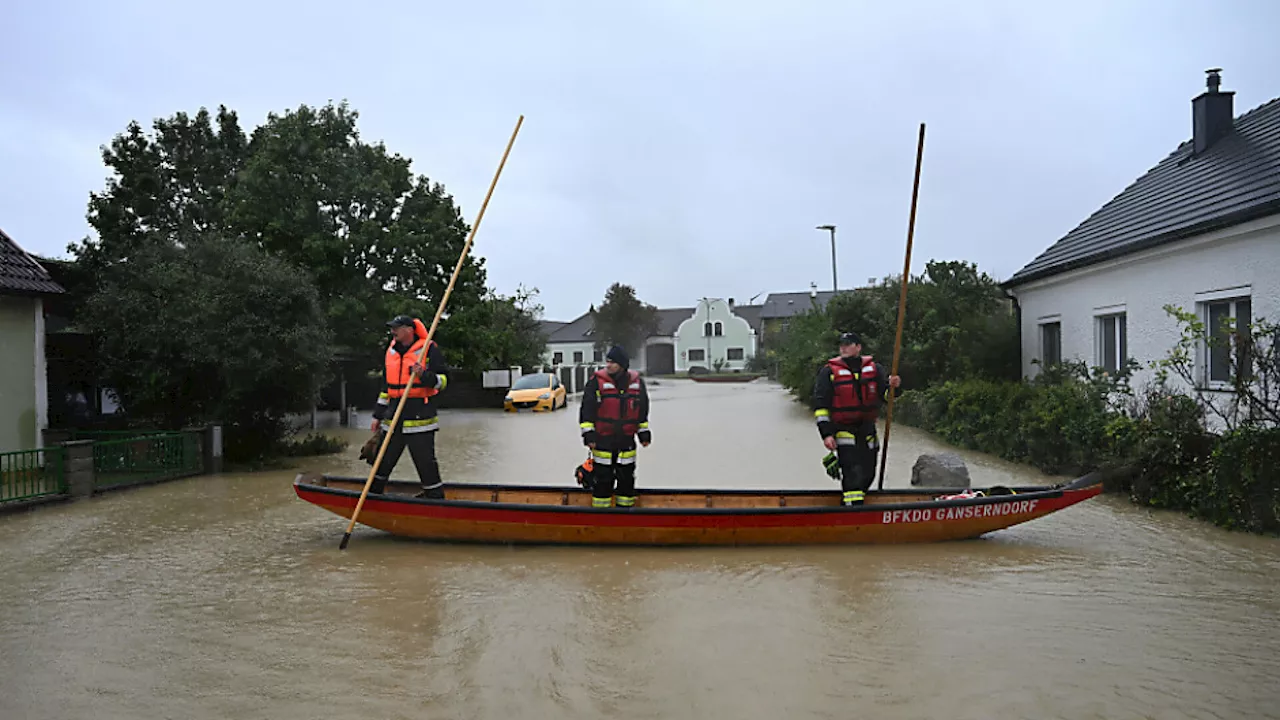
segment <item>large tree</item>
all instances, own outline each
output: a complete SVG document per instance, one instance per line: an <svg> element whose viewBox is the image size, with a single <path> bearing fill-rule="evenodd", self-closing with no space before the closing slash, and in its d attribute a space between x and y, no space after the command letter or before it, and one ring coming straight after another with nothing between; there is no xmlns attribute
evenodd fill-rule
<svg viewBox="0 0 1280 720"><path fill-rule="evenodd" d="M253 133L247 160L228 196L229 217L236 230L311 271L341 344L362 348L377 344L385 333L385 320L414 306L429 308L423 315L432 318L461 253L469 229L445 188L423 176L413 177L408 159L388 152L384 145L363 143L356 128L357 113L343 104L315 109L305 106L282 115L269 114L268 121ZM485 291L483 261L469 253L449 300L448 312L458 312L478 303Z"/></svg>
<svg viewBox="0 0 1280 720"><path fill-rule="evenodd" d="M303 269L317 287L330 329L339 345L361 349L381 343L386 318L405 311L432 316L463 247L468 228L443 186L411 173L409 160L360 139L356 126L358 114L344 105L329 105L316 109L304 105L282 115L271 114L247 141L235 113L221 106L215 119L203 108L193 117L183 113L155 121L150 137L135 121L103 151L103 161L115 174L103 192L91 194L89 221L99 235L70 249L95 274L131 256L148 243L175 246L184 234L208 232L245 239ZM459 311L478 302L485 290L483 260L468 257L450 298L450 311Z"/></svg>
<svg viewBox="0 0 1280 720"><path fill-rule="evenodd" d="M154 121L150 137L136 121L129 123L124 133L116 136L102 151L103 162L113 173L102 193L90 193L88 220L98 236L68 247L89 274L98 273L128 259L149 244L175 246L181 234L227 231L225 199L247 157L247 141L235 113L220 105L216 119L203 107L193 118L184 112Z"/></svg>
<svg viewBox="0 0 1280 720"><path fill-rule="evenodd" d="M658 317L656 308L641 301L631 286L615 282L609 288L601 305L591 311L594 330L594 347L605 350L615 345L621 346L632 355L638 353L646 338L658 331Z"/></svg>
<svg viewBox="0 0 1280 720"><path fill-rule="evenodd" d="M266 454L284 433L283 416L310 407L332 355L331 340L317 294L303 271L242 240L189 234L177 245L159 241L143 243L128 260L105 269L85 309L96 347L95 360L103 381L119 392L127 415L171 428L217 420L226 426L229 458L246 459Z"/></svg>

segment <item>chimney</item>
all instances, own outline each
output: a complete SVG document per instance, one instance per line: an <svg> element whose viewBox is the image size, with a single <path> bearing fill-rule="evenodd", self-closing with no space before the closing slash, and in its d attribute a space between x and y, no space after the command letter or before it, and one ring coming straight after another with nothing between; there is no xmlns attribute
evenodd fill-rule
<svg viewBox="0 0 1280 720"><path fill-rule="evenodd" d="M1207 91L1193 100L1193 153L1198 155L1206 151L1217 141L1232 131L1234 118L1233 103L1234 92L1219 92L1221 68L1207 69Z"/></svg>

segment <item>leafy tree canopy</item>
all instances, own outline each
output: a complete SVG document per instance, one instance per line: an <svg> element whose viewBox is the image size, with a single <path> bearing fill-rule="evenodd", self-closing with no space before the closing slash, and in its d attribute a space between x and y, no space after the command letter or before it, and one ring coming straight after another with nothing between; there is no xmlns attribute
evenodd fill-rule
<svg viewBox="0 0 1280 720"><path fill-rule="evenodd" d="M607 291L604 300L599 307L590 309L595 334L594 347L605 350L615 345L621 346L632 356L636 355L647 337L658 332L658 317L656 308L639 300L632 286L614 282Z"/></svg>
<svg viewBox="0 0 1280 720"><path fill-rule="evenodd" d="M356 126L358 114L343 104L314 109L305 105L282 115L273 114L247 139L235 113L222 106L215 117L203 108L193 117L183 113L155 121L150 136L134 121L103 150L103 161L114 173L103 192L91 194L89 220L99 235L69 249L95 272L125 261L147 244L178 245L185 234L210 232L229 238L242 238L303 269L318 291L329 327L340 346L362 349L382 341L385 320L415 304L434 307L442 297L469 231L452 199L440 184L411 173L409 160L360 139ZM476 304L485 293L483 260L468 255L450 299L450 312Z"/></svg>
<svg viewBox="0 0 1280 720"><path fill-rule="evenodd" d="M331 339L317 293L300 270L243 240L195 235L178 247L159 242L143 243L127 262L111 266L99 279L99 289L86 301L101 379L119 393L129 416L155 419L168 429L217 420L226 425L228 451L233 460L263 455L283 433L282 420L286 414L309 407L332 355Z"/></svg>
<svg viewBox="0 0 1280 720"><path fill-rule="evenodd" d="M1009 301L994 279L967 262L930 261L921 275L909 278L899 370L905 388L919 388L947 380L971 378L1015 379L1020 375L1017 321ZM779 380L807 400L818 365L836 353L839 333L853 329L863 338L863 352L874 356L888 368L892 365L901 277L887 277L878 285L835 295L824 308L811 310L792 319L790 327L771 352L778 365Z"/></svg>

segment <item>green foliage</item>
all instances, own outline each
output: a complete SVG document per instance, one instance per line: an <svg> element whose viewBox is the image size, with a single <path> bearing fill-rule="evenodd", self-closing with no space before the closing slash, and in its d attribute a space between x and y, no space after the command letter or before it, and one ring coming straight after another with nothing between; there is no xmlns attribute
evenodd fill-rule
<svg viewBox="0 0 1280 720"><path fill-rule="evenodd" d="M442 186L411 174L409 159L389 153L383 144L363 143L356 128L357 113L343 104L318 109L303 106L282 115L268 114L267 122L253 133L246 160L227 196L227 216L234 229L309 271L324 302L335 335L348 347L364 348L381 344L385 334L384 322L412 305L430 310L415 313L426 318L433 317L465 243L468 227ZM451 315L479 303L484 290L483 261L469 254L448 302Z"/></svg>
<svg viewBox="0 0 1280 720"><path fill-rule="evenodd" d="M960 447L991 453L1012 461L1028 463L1047 473L1081 474L1107 465L1115 459L1111 452L1124 428L1111 424L1121 408L1133 399L1127 380L1137 364L1131 363L1115 377L1080 363L1067 363L1047 369L1030 382L1002 382L980 379L949 381L929 389L908 391L895 402L895 419L927 430Z"/></svg>
<svg viewBox="0 0 1280 720"><path fill-rule="evenodd" d="M1018 329L1010 303L993 279L968 262L930 261L922 275L909 279L899 369L904 389L923 388L951 380L970 378L1009 380L1019 377ZM778 363L779 381L800 399L808 401L817 367L836 354L839 334L852 329L863 338L863 352L874 356L887 367L891 367L902 279L890 277L877 286L836 294L823 309L814 308L792 318L789 329L777 340L773 354Z"/></svg>
<svg viewBox="0 0 1280 720"><path fill-rule="evenodd" d="M480 303L473 305L450 317L448 324L439 335L441 344L449 351L452 366L475 374L487 368L527 367L541 364L547 338L540 325L543 306L533 301L539 290L519 288L515 295L509 297L494 293L487 294Z"/></svg>
<svg viewBox="0 0 1280 720"><path fill-rule="evenodd" d="M286 439L280 443L278 454L285 457L299 457L332 454L344 451L349 445L345 440L320 433L312 432L302 439Z"/></svg>
<svg viewBox="0 0 1280 720"><path fill-rule="evenodd" d="M332 342L316 292L302 271L244 241L211 236L187 237L181 247L155 242L141 242L128 261L111 266L99 277L99 289L85 305L103 381L118 391L130 416L154 419L161 427L176 428L211 421L224 423L229 461L250 458L266 453L283 433L284 415L307 409L320 385L332 353Z"/></svg>
<svg viewBox="0 0 1280 720"><path fill-rule="evenodd" d="M1076 362L1047 369L1030 382L952 381L932 388L905 393L897 402L894 419L925 429L956 445L1032 465L1050 473L1079 475L1097 469L1127 469L1118 488L1139 504L1182 510L1226 527L1269 533L1280 533L1280 477L1273 471L1280 461L1280 429L1261 423L1246 423L1219 436L1206 430L1206 408L1196 399L1173 388L1162 378L1136 395L1128 386L1128 375L1140 365L1131 361L1124 371L1114 376Z"/></svg>
<svg viewBox="0 0 1280 720"><path fill-rule="evenodd" d="M304 105L282 115L272 113L247 141L235 113L221 106L215 120L204 108L193 117L183 113L155 121L151 137L134 121L103 150L103 161L114 173L104 192L91 194L89 220L99 236L68 248L94 274L126 260L148 244L177 245L184 234L209 233L245 239L305 270L319 293L329 328L342 346L363 349L383 342L386 319L404 312L432 318L465 243L468 228L443 186L411 173L409 160L360 139L356 126L358 114L343 104L314 109ZM449 312L459 312L479 302L485 291L483 261L469 255L450 296Z"/></svg>
<svg viewBox="0 0 1280 720"><path fill-rule="evenodd" d="M402 313L432 319L465 244L468 228L445 188L411 172L409 160L359 138L356 111L333 104L273 114L247 138L234 111L180 113L153 122L150 134L134 121L101 152L112 175L102 192L90 195L88 219L98 235L71 246L79 275L88 279L72 306L83 311L76 321L105 346L98 368L132 412L159 416L167 424L209 417L228 422L228 455L260 456L283 440L282 413L307 408L335 345L367 354L371 371L377 367L386 338L385 320ZM525 307L527 297L505 298L486 290L483 261L469 254L450 295L447 313L437 331L448 357L467 370L477 370L492 362L528 362L542 352L534 308ZM175 336L203 346L204 352L176 353ZM275 390L261 383L274 377Z"/></svg>
<svg viewBox="0 0 1280 720"><path fill-rule="evenodd" d="M600 307L591 309L595 338L594 345L597 349L606 350L615 345L621 346L634 357L643 345L644 339L658 331L658 317L656 308L640 301L631 286L615 282L608 290Z"/></svg>

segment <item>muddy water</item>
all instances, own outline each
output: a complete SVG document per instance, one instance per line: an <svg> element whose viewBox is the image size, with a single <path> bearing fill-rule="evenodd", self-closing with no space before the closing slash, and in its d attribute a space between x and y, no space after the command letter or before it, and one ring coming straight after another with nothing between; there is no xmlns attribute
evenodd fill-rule
<svg viewBox="0 0 1280 720"><path fill-rule="evenodd" d="M344 553L336 549L346 522L294 498L291 472L196 478L0 518L0 719L136 718L735 718L1280 718L1280 541L1234 534L1106 497L978 541L912 547L658 550L459 547L399 541L362 528ZM654 444L640 456L640 484L831 487L818 462L822 452L806 413L773 385L705 386L672 381L653 388ZM576 404L566 412L537 416L472 411L447 413L440 441L441 463L450 480L564 483L583 452L576 440ZM894 428L886 485L904 486L916 455L939 447L909 428ZM1055 480L996 461L966 454L978 482L1023 483ZM307 460L304 468L363 475L369 467L353 459L364 432L352 431L353 449L343 456ZM407 458L396 475L413 477Z"/></svg>

